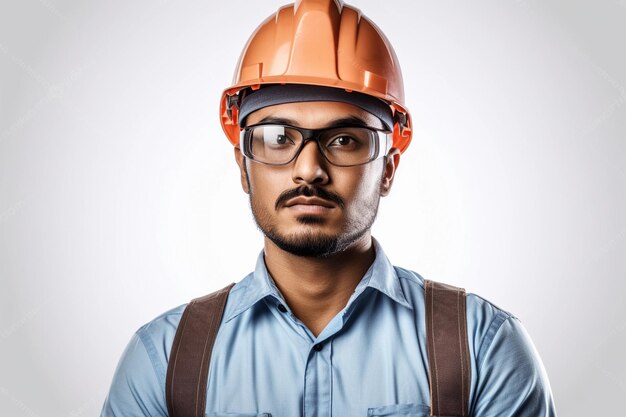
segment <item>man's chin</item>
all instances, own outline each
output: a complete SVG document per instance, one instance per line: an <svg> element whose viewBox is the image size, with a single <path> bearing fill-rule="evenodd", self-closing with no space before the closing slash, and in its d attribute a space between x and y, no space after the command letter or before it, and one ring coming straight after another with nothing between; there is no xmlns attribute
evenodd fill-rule
<svg viewBox="0 0 626 417"><path fill-rule="evenodd" d="M272 241L277 246L281 249L296 256L309 257L328 257L344 249L340 242L340 238L337 236L328 235L320 233L315 233L309 232L293 234L287 236L271 232L265 233L266 237Z"/></svg>
<svg viewBox="0 0 626 417"><path fill-rule="evenodd" d="M282 250L297 256L321 258L326 258L349 249L355 243L369 230L367 229L362 229L350 234L345 234L324 232L322 229L313 225L309 227L300 227L298 231L290 233L281 233L274 229L265 230L261 229L266 237Z"/></svg>

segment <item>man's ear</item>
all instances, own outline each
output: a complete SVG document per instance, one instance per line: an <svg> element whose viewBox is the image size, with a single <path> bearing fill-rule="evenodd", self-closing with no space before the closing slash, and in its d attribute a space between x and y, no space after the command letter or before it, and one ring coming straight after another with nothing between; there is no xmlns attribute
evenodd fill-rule
<svg viewBox="0 0 626 417"><path fill-rule="evenodd" d="M385 164L383 176L381 183L380 192L381 196L385 196L389 194L395 175L397 169L400 161L400 151L396 148L391 148L385 158Z"/></svg>
<svg viewBox="0 0 626 417"><path fill-rule="evenodd" d="M240 179L243 191L248 194L250 193L250 186L246 166L246 159L242 153L239 146L234 146L234 155L240 171Z"/></svg>

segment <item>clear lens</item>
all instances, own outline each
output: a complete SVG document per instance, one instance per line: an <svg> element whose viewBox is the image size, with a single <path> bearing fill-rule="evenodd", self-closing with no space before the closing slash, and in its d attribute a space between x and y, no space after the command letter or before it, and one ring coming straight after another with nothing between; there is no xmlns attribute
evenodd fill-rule
<svg viewBox="0 0 626 417"><path fill-rule="evenodd" d="M244 155L259 162L274 165L280 165L290 163L297 155L304 145L305 139L315 139L321 152L332 164L340 166L352 166L367 163L386 153L387 135L383 132L363 127L343 127L315 130L305 129L282 125L257 125L245 128L241 135Z"/></svg>
<svg viewBox="0 0 626 417"><path fill-rule="evenodd" d="M330 162L339 165L356 165L371 161L371 156L375 153L377 142L377 133L366 128L354 127L352 128L347 128L329 129L320 135L319 141L324 154Z"/></svg>
<svg viewBox="0 0 626 417"><path fill-rule="evenodd" d="M281 164L289 162L298 151L302 140L302 135L297 130L278 125L267 125L265 126L258 126L253 128L250 133L249 145L250 155L253 159L270 164Z"/></svg>

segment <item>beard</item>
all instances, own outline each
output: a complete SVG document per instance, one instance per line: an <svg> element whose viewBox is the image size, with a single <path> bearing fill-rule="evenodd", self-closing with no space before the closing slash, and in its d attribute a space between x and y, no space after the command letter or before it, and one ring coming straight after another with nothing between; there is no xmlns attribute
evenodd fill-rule
<svg viewBox="0 0 626 417"><path fill-rule="evenodd" d="M321 217L308 215L299 216L295 219L302 226L302 230L286 234L280 232L276 220L275 214L281 202L300 195L309 196L317 196L340 203L339 206L343 211L344 207L343 200L335 194L330 194L321 188L313 187L302 187L282 193L276 201L274 213L256 203L253 193L249 193L250 205L255 222L260 231L277 246L281 249L296 256L322 258L326 258L346 250L361 238L370 230L378 211L380 195L373 195L368 201L358 204L359 209L357 214L346 221L343 230L334 234L322 232L317 226L322 224L326 221Z"/></svg>

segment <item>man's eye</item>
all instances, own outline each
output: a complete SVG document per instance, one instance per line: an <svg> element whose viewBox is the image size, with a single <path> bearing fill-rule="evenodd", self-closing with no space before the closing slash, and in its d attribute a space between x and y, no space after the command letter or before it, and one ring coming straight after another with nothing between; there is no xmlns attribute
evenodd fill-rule
<svg viewBox="0 0 626 417"><path fill-rule="evenodd" d="M354 139L348 136L339 136L331 141L328 146L346 146L352 144L354 141Z"/></svg>
<svg viewBox="0 0 626 417"><path fill-rule="evenodd" d="M288 136L283 134L279 134L274 136L272 141L270 142L273 144L280 145L284 145L293 143L293 142Z"/></svg>

